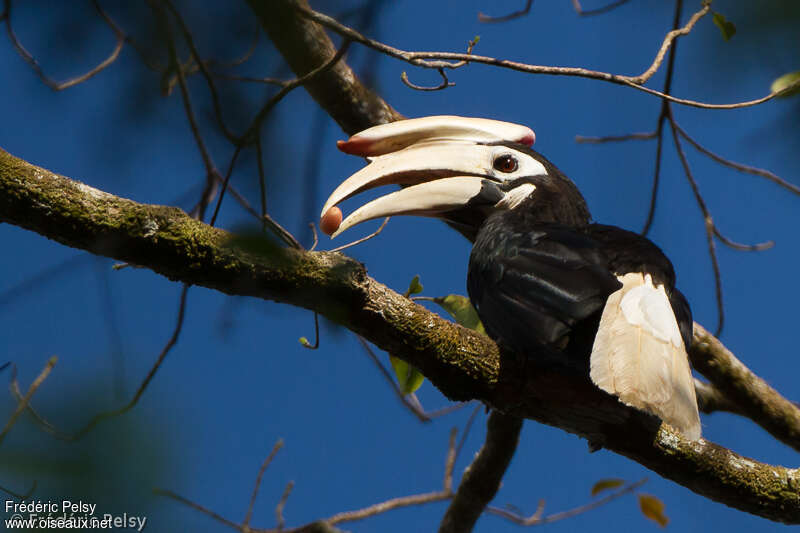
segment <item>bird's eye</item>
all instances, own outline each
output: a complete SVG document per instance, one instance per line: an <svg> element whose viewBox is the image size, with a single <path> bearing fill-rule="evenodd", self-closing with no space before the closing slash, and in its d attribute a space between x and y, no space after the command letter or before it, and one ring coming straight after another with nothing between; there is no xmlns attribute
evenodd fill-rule
<svg viewBox="0 0 800 533"><path fill-rule="evenodd" d="M512 155L508 154L503 154L496 158L493 163L493 168L501 172L508 173L512 173L518 169L518 162L516 158Z"/></svg>

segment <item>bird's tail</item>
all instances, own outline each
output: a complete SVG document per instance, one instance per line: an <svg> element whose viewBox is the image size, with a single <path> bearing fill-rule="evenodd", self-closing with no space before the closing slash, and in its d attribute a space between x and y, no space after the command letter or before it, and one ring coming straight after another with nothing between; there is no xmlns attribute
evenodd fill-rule
<svg viewBox="0 0 800 533"><path fill-rule="evenodd" d="M690 439L697 440L702 435L692 375L686 351L676 320L663 285L655 287L649 274L630 273L618 278L624 287L609 296L603 311L590 358L590 377L599 388L618 397L624 403L656 415Z"/></svg>

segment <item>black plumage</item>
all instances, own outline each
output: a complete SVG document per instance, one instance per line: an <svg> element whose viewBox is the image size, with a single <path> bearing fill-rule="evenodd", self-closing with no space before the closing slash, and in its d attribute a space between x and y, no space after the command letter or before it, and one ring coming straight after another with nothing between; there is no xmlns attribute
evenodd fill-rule
<svg viewBox="0 0 800 533"><path fill-rule="evenodd" d="M526 153L542 163L548 171L548 175L523 178L507 185L510 190L523 181L536 185L536 192L514 209L493 212L479 225L470 257L467 284L469 296L490 336L515 352L558 360L561 353L569 357L565 363L585 366L600 316L608 296L622 286L616 277L632 272L648 272L656 284L663 284L673 306L685 346L691 343L692 320L690 308L682 294L674 287L675 276L672 264L656 245L638 234L612 226L590 223L589 211L581 194L556 166L539 153L526 147L516 146L516 150Z"/></svg>

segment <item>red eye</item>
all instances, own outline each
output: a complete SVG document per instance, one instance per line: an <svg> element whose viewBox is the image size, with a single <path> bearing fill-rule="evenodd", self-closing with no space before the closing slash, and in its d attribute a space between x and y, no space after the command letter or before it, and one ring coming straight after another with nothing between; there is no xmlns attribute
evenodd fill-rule
<svg viewBox="0 0 800 533"><path fill-rule="evenodd" d="M505 154L496 158L493 163L493 168L501 172L508 173L512 173L518 169L518 163L517 159L513 156L509 154Z"/></svg>

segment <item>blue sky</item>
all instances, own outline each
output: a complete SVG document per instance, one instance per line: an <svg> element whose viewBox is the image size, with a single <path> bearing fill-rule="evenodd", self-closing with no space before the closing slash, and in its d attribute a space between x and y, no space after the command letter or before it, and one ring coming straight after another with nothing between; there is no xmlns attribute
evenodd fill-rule
<svg viewBox="0 0 800 533"><path fill-rule="evenodd" d="M0 486L23 492L36 479L38 499L84 498L111 512L148 515L148 532L180 529L225 530L204 515L152 492L153 487L172 490L237 522L243 518L259 466L279 437L286 443L266 472L251 525L273 527L275 506L288 480L296 483L283 513L290 527L394 497L440 489L449 429L464 427L473 407L424 425L403 408L351 333L322 322L320 349L305 350L296 339L314 336L312 313L251 298L233 298L196 286L189 291L186 321L178 343L137 407L126 416L104 423L77 444L57 441L24 418L1 445ZM0 345L3 359L15 362L24 389L53 354L60 360L35 397L34 406L53 423L66 431L78 429L96 412L121 406L139 385L174 328L180 286L143 269L110 270L113 261L73 250L18 228L0 225L5 252L0 260ZM42 84L4 38L0 40L0 71L2 75L0 146L18 157L107 191L142 202L191 207L205 174L178 97L159 98L158 78L139 67L137 57L126 47L116 65L86 83L56 94ZM596 145L575 144L575 135L606 135L652 130L660 101L633 90L577 78L532 76L474 65L451 74L456 87L434 93L413 91L399 81L404 70L416 84L437 84L439 77L355 46L347 59L357 72L369 71L380 94L406 117L442 114L484 116L526 124L537 132L536 147L579 185L596 220L638 231L646 215L655 150L654 141ZM742 242L776 241L774 249L755 255L718 247L725 294L726 327L721 340L748 366L791 399L799 397L796 339L797 198L758 177L734 173L687 148L690 161L715 221L728 236ZM478 11L507 12L523 2L408 2L383 4L369 33L398 48L462 51L471 37L482 36L475 52L538 64L577 66L635 75L649 65L673 16L671 2L633 1L606 16L579 18L567 2L537 2L528 17L495 26L477 22ZM642 490L663 499L672 530L743 529L772 532L775 524L706 500L608 451L589 454L585 440L529 421L495 504L511 504L530 514L543 497L548 514L587 503L591 486L601 478L650 479ZM763 27L764 18L732 1L714 5L738 26L738 34L726 44L708 17L680 42L672 92L679 96L720 103L762 97L775 77L798 67L791 24ZM363 163L336 150L334 141L345 137L301 89L290 94L271 115L266 127L269 212L307 243L307 225L334 187ZM419 274L427 295L464 294L469 243L438 221L395 217L379 237L346 252L365 264L371 276L401 292ZM683 127L708 147L737 161L764 167L797 184L800 167L796 98L730 112L674 108ZM712 274L700 215L668 136L658 208L650 237L671 257L697 321L713 330L717 320ZM72 76L103 57L114 43L101 25L69 26L93 13L87 8L67 15L22 5L13 12L16 33L56 79ZM747 456L775 464L796 465L796 454L747 420L725 414L703 416L704 436ZM551 531L653 529L630 496L595 511L548 526ZM425 531L437 528L445 503L396 511L341 527L354 531ZM249 11L241 5L229 19L208 11L186 16L198 33L220 19L239 34L227 57L246 47ZM200 80L191 80L201 120L218 167L224 168L232 150L214 133ZM265 40L242 74L291 76ZM460 475L482 443L486 417L481 409L455 468ZM249 152L231 181L257 204L254 158ZM217 225L231 229L249 220L228 197ZM427 382L417 393L428 410L444 406L448 401ZM476 531L518 531L518 527L490 515L480 519ZM240 93L243 109L274 91L250 86ZM311 3L329 14L347 11L348 2ZM229 50L212 34L197 41L200 48ZM344 242L372 230L366 225L339 238ZM133 15L110 8L122 26ZM0 406L9 415L15 404L7 395ZM342 244L322 237L320 250ZM687 2L684 20L700 3ZM650 86L661 87L664 73L658 73Z"/></svg>

